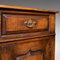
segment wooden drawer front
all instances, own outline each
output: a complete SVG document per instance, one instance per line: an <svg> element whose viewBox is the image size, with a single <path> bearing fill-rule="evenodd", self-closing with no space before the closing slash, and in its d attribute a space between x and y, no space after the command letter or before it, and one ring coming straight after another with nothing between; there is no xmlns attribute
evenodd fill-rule
<svg viewBox="0 0 60 60"><path fill-rule="evenodd" d="M42 30L47 31L48 31L48 27L49 23L47 22L49 21L48 18L50 18L46 15L41 15L43 16L39 15L41 16L33 15L21 15L7 14L2 14L2 28L3 26L2 31L3 31L2 34L10 34L14 33L14 34L23 32L27 32L40 31L44 31Z"/></svg>
<svg viewBox="0 0 60 60"><path fill-rule="evenodd" d="M49 47L49 40L47 39L45 40L39 40L27 42L21 43L10 44L3 47L2 46L2 50L0 47L0 53L2 57L1 56L1 60L49 60L49 50L50 52Z"/></svg>

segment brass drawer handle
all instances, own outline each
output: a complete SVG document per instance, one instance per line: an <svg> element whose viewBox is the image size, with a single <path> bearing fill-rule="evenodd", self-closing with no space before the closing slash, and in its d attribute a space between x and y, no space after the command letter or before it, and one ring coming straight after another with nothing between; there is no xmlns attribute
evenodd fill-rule
<svg viewBox="0 0 60 60"><path fill-rule="evenodd" d="M28 27L32 27L36 25L36 21L35 21L31 19L27 20L23 23Z"/></svg>

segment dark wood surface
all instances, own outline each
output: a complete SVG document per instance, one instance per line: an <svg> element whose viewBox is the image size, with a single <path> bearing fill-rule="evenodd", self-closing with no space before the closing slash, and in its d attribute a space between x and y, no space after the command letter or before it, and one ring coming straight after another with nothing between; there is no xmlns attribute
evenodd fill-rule
<svg viewBox="0 0 60 60"><path fill-rule="evenodd" d="M55 13L58 11L49 10L45 10L33 8L24 8L20 7L8 6L0 5L0 8L3 8L1 9L0 10L0 60L55 60L54 57L55 59L54 55L55 57Z"/></svg>

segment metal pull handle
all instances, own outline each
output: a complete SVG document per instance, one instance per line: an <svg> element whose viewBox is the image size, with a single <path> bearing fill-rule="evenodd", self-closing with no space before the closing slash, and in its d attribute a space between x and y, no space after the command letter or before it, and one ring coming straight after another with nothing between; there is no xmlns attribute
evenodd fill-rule
<svg viewBox="0 0 60 60"><path fill-rule="evenodd" d="M31 19L27 20L23 23L28 27L32 27L36 25L36 21L35 21Z"/></svg>

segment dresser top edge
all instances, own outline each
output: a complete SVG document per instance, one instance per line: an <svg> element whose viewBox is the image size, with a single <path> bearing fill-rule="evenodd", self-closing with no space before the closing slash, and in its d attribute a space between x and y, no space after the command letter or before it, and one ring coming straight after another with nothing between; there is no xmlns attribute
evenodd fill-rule
<svg viewBox="0 0 60 60"><path fill-rule="evenodd" d="M30 8L19 6L14 6L4 5L0 5L0 10L8 9L13 10L23 10L32 11L43 12L54 13L58 13L60 11L53 10L49 10L37 8Z"/></svg>

